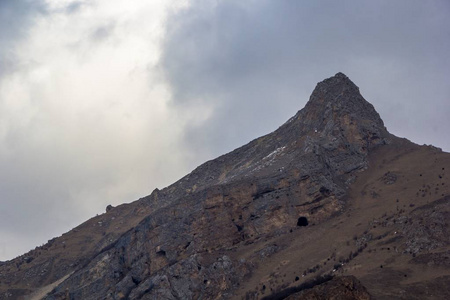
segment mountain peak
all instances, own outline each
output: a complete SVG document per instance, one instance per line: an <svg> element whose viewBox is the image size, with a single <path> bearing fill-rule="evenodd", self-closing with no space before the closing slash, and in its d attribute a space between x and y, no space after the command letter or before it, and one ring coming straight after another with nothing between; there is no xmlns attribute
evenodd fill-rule
<svg viewBox="0 0 450 300"><path fill-rule="evenodd" d="M332 103L340 103L341 106L362 104L357 102L363 102L365 106L367 102L361 95L359 89L345 74L339 72L334 76L326 79L318 83L315 88L313 92L307 105L313 103L317 105L322 105Z"/></svg>
<svg viewBox="0 0 450 300"><path fill-rule="evenodd" d="M373 139L375 135L381 140L389 135L380 116L373 106L363 98L358 87L344 74L339 72L334 76L326 79L318 83L312 93L308 102L305 106L297 115L297 120L302 123L305 131L319 131L329 135L336 135L336 130L343 132L360 132L366 139L368 133Z"/></svg>
<svg viewBox="0 0 450 300"><path fill-rule="evenodd" d="M339 72L337 73L336 73L334 77L337 77L348 78L344 73L340 72Z"/></svg>
<svg viewBox="0 0 450 300"><path fill-rule="evenodd" d="M106 212L91 219L63 235L11 261L0 263L0 299L39 296L49 299L227 299L262 298L266 292L289 288L269 297L276 298L295 288L331 280L306 291L329 299L326 289L340 298L348 298L348 285L356 286L358 296L366 290L352 277L330 278L334 276L359 274L377 298L391 298L400 290L424 293L434 287L440 299L449 299L447 286L449 273L441 273L448 264L445 260L450 240L445 221L450 213L450 190L445 184L445 170L450 169L450 155L425 147L421 147L396 138L388 133L374 107L362 97L357 86L344 74L339 74L318 83L307 105L279 129L218 158L205 163L175 183L135 202L108 208ZM389 270L395 274L405 274L412 281L405 283L400 279L382 287L377 284L379 277ZM433 194L427 190L436 185L440 187ZM384 244L386 251L371 251ZM428 268L426 278L422 274L423 268ZM381 270L380 261L387 267ZM417 192L418 184L424 187Z"/></svg>
<svg viewBox="0 0 450 300"><path fill-rule="evenodd" d="M335 84L342 83L346 84L349 83L353 85L355 84L350 80L348 76L341 72L338 72L333 76L329 78L327 78L320 82L319 84Z"/></svg>

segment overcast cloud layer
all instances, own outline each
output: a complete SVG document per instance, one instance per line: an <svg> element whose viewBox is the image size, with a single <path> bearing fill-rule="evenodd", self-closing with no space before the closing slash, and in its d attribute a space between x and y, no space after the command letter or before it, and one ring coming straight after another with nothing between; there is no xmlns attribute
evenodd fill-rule
<svg viewBox="0 0 450 300"><path fill-rule="evenodd" d="M390 132L421 144L432 144L450 151L450 86L447 81L450 76L450 2L442 1L254 1L118 1L104 0L82 1L29 1L1 0L0 8L0 260L10 259L66 231L92 216L103 211L106 205L133 201L173 182L207 159L212 159L278 127L304 106L316 83L340 71L349 76L359 87L364 97L376 107Z"/></svg>

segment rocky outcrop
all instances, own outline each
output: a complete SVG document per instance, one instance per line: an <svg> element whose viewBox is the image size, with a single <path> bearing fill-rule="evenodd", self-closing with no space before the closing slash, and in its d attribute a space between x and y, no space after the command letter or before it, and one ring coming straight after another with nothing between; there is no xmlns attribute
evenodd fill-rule
<svg viewBox="0 0 450 300"><path fill-rule="evenodd" d="M291 295L284 299L289 300L368 300L372 299L372 298L363 285L353 276L346 276L342 277L333 278L332 280L307 290L302 291Z"/></svg>

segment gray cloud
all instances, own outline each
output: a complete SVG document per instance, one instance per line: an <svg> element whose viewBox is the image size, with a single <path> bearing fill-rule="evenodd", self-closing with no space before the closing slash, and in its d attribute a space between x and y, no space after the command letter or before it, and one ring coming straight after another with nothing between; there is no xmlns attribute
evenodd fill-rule
<svg viewBox="0 0 450 300"><path fill-rule="evenodd" d="M153 29L161 26L165 10L164 1L134 1L132 6L122 2L95 0L86 5L79 2L31 2L11 1L1 2L0 95L0 260L10 259L63 233L96 214L103 212L106 206L132 201L149 193L156 187L164 187L187 172L181 151L176 150L184 118L175 118L167 108L167 93L163 83L148 77L147 70L154 68L158 47L158 33Z"/></svg>
<svg viewBox="0 0 450 300"><path fill-rule="evenodd" d="M105 40L113 34L114 29L116 25L115 23L110 23L105 25L104 25L97 28L92 32L91 36L91 40L95 42L100 42Z"/></svg>
<svg viewBox="0 0 450 300"><path fill-rule="evenodd" d="M0 82L4 75L11 73L19 67L16 61L14 48L17 42L26 37L28 30L33 24L35 15L46 13L46 8L43 1L26 1L2 0L0 4Z"/></svg>
<svg viewBox="0 0 450 300"><path fill-rule="evenodd" d="M79 10L88 5L88 3L80 1L75 1L71 3L69 3L65 8L65 12L69 14L75 13L80 11Z"/></svg>
<svg viewBox="0 0 450 300"><path fill-rule="evenodd" d="M31 239L35 244L39 241L32 235L24 236L24 226L27 222L17 222L17 216L21 214L25 216L24 220L29 219L36 219L33 215L40 210L32 205L23 205L19 199L28 192L38 196L35 189L29 190L33 183L29 186L18 184L24 180L13 182L19 176L23 176L27 173L18 174L17 162L9 156L0 155L0 165L1 166L0 179L0 258L3 258L9 249L15 249L23 247L25 238ZM18 61L16 57L16 47L18 43L27 37L30 28L33 26L36 16L46 14L46 8L43 1L25 1L3 0L0 5L0 84L6 76L15 72L22 68L23 62ZM16 141L11 135L15 130L2 115L0 123L0 137L5 136L0 145L0 153L7 147ZM0 97L0 107L4 106L7 100ZM14 224L14 229L10 231L11 224ZM21 213L17 214L20 209Z"/></svg>
<svg viewBox="0 0 450 300"><path fill-rule="evenodd" d="M28 27L32 24L34 15L37 13L45 13L46 9L43 1L24 1L6 0L2 0L0 8L0 38L1 42L9 42L26 35Z"/></svg>
<svg viewBox="0 0 450 300"><path fill-rule="evenodd" d="M447 83L450 73L449 5L447 1L424 2L420 1L379 1L375 2L349 1L326 1L314 2L286 1L224 1L220 2L194 1L189 8L172 16L168 22L168 30L161 64L174 91L173 104L177 107L187 107L199 105L213 105L213 115L205 125L189 127L185 144L192 149L202 148L205 155L212 157L232 149L257 136L271 131L303 107L316 83L340 71L344 72L360 87L363 94L380 112L389 130L395 134L407 137L418 143L431 143L450 151L447 129L450 125L449 87Z"/></svg>

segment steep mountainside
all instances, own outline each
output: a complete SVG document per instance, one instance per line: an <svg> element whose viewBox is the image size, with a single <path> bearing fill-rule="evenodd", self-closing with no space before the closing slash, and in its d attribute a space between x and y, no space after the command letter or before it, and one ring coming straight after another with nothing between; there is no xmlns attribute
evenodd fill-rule
<svg viewBox="0 0 450 300"><path fill-rule="evenodd" d="M106 213L91 219L71 231L24 255L0 265L0 299L25 297L35 299L255 299L266 297L273 299L328 299L331 294L341 295L341 299L441 299L450 298L450 233L448 227L450 212L450 192L446 173L450 168L450 155L430 146L419 146L390 134L372 105L362 97L357 86L341 72L318 84L305 107L274 132L203 165L170 186L129 204L108 208Z"/></svg>

